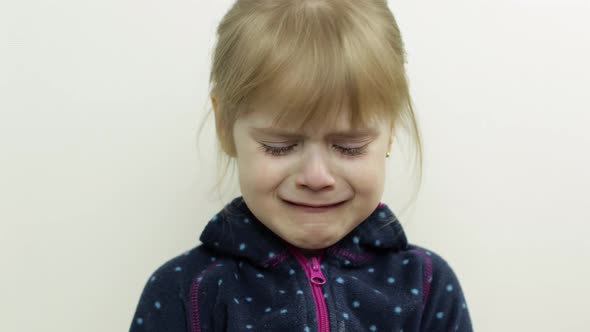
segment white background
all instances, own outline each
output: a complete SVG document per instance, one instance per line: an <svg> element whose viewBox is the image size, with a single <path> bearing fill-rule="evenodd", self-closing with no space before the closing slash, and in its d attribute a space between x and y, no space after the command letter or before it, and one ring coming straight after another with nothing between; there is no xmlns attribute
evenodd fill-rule
<svg viewBox="0 0 590 332"><path fill-rule="evenodd" d="M196 130L209 103L207 96L210 60L216 26L232 1L28 0L0 3L0 305L0 331L127 331L144 283L160 264L196 245L205 222L224 204L212 194L215 164L212 126L207 127L198 152ZM410 82L425 145L424 185L416 204L399 216L411 242L430 248L448 260L462 283L476 331L582 331L588 329L590 198L590 95L590 1L578 0L497 0L390 1L406 42ZM405 148L396 145L389 160L388 181L384 200L396 213L406 206L413 189Z"/></svg>

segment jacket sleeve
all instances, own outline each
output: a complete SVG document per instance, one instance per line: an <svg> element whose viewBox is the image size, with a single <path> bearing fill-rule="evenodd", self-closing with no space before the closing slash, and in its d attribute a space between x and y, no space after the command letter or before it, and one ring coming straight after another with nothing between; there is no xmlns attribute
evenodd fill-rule
<svg viewBox="0 0 590 332"><path fill-rule="evenodd" d="M175 273L174 268L167 263L156 270L149 278L144 286L137 305L129 331L134 332L187 332L186 318L180 285L178 280L180 273Z"/></svg>
<svg viewBox="0 0 590 332"><path fill-rule="evenodd" d="M425 283L429 283L429 290L424 309L421 327L420 331L427 332L448 332L452 331L465 332L473 332L472 324L464 295L457 276L447 262L441 256L426 250L427 265L430 265L432 271Z"/></svg>

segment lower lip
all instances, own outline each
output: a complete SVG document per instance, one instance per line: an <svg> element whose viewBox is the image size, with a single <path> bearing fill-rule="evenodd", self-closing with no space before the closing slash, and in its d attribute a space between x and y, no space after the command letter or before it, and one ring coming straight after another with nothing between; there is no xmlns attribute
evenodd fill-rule
<svg viewBox="0 0 590 332"><path fill-rule="evenodd" d="M285 201L284 202L285 204L290 207L303 212L316 213L320 213L332 211L337 209L341 207L347 203L349 201L344 201L340 203L333 205L321 207L314 207L308 206L298 205Z"/></svg>

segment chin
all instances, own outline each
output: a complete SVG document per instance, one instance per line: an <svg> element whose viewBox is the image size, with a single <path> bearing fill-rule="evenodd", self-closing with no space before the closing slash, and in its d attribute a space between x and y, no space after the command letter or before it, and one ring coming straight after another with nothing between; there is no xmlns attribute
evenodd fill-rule
<svg viewBox="0 0 590 332"><path fill-rule="evenodd" d="M323 236L319 235L309 234L303 239L297 242L297 246L303 249L315 250L322 249L326 248L336 243L340 238L334 235L330 236L329 235Z"/></svg>

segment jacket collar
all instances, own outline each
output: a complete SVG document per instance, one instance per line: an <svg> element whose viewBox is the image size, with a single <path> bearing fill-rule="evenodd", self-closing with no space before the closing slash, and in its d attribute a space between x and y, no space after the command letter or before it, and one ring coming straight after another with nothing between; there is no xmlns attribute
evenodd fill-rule
<svg viewBox="0 0 590 332"><path fill-rule="evenodd" d="M221 253L247 259L256 265L263 267L267 267L288 254L287 248L289 244L271 231L255 217L244 201L243 196L235 198L218 213L210 219L200 237L200 241L207 247ZM335 244L325 249L325 252L337 259L344 265L359 266L381 250L400 250L406 248L408 243L402 227L397 218L385 203L381 203L370 215L347 235Z"/></svg>

